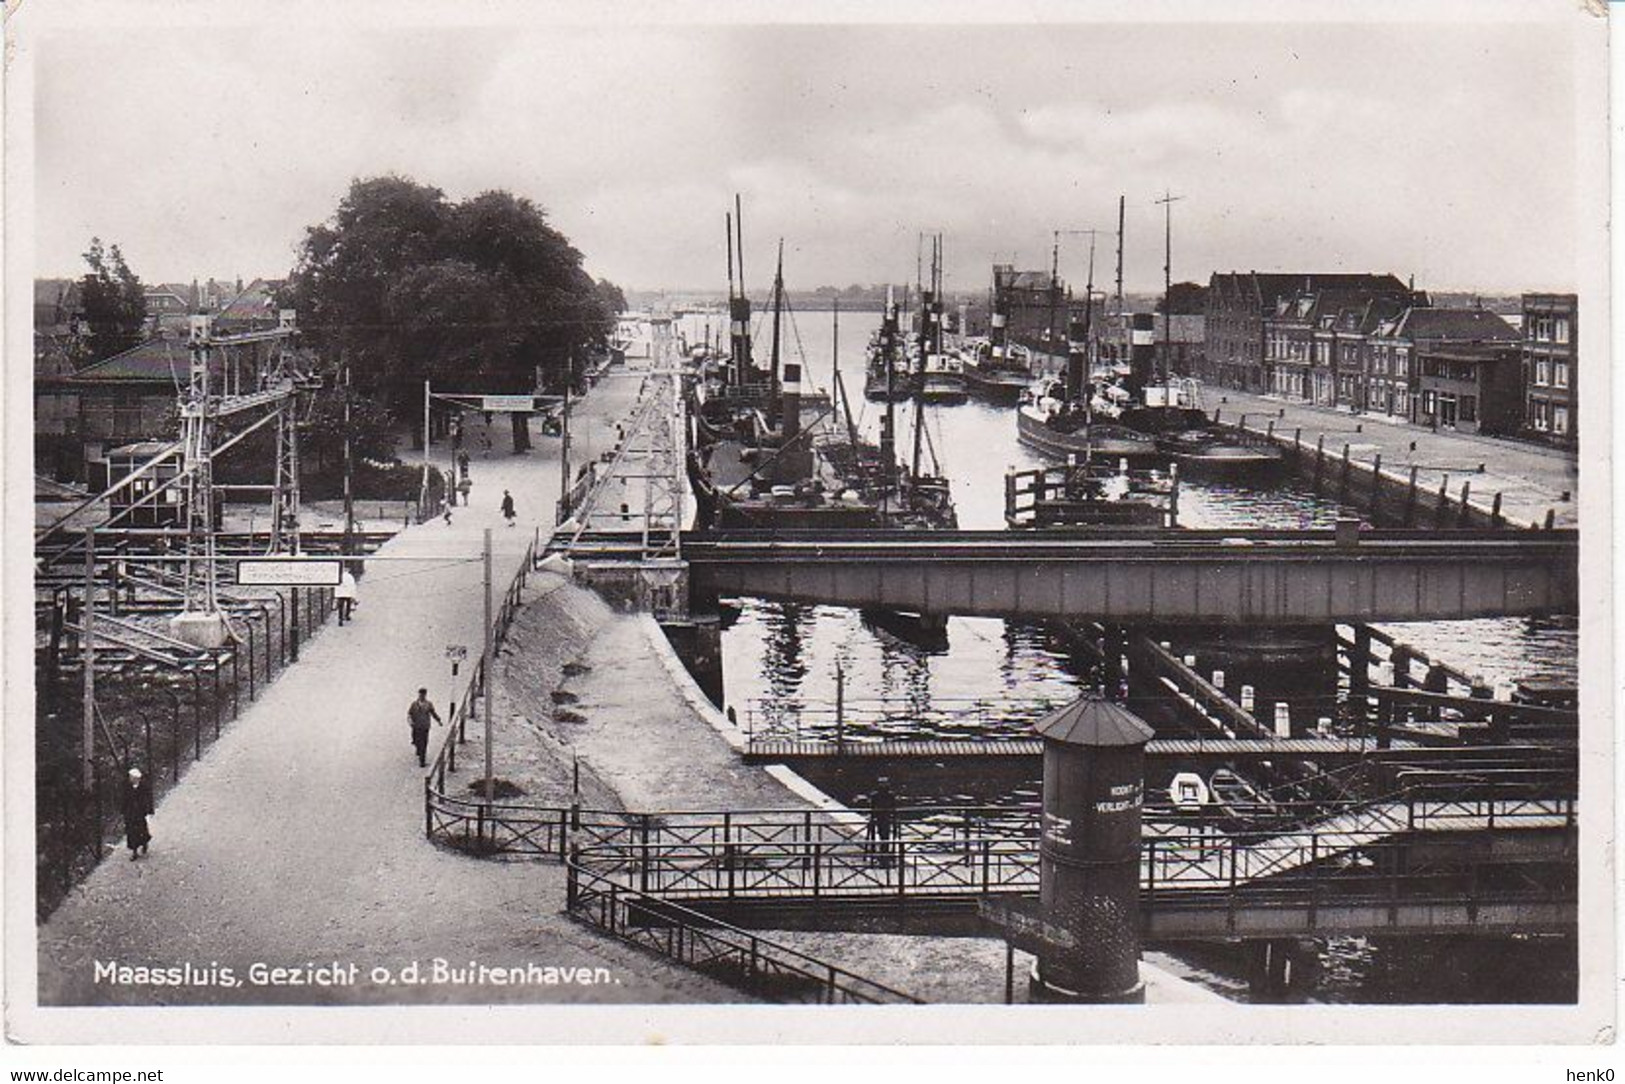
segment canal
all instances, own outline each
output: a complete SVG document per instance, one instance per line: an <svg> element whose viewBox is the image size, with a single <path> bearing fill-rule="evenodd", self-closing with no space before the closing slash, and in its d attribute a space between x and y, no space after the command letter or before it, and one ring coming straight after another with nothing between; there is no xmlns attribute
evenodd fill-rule
<svg viewBox="0 0 1625 1084"><path fill-rule="evenodd" d="M849 609L740 599L722 637L724 697L746 728L831 718L839 682L845 705L856 712L885 700L887 737L994 737L1025 728L1025 723L966 706L1003 700L1063 704L1099 681L1093 667L1050 627L995 619L950 617L945 642L922 647ZM1532 1002L1565 1001L1574 997L1575 946L1541 939L1380 941L1350 938L1329 941L1322 951L1314 1000L1394 1003L1478 1000L1492 991ZM1384 625L1384 630L1441 660L1504 689L1522 680L1577 683L1577 633L1572 622L1496 619L1464 622ZM926 407L928 442L951 485L961 527L1004 528L1004 472L1046 462L1017 442L1014 409L973 399L964 405ZM1179 523L1192 528L1315 528L1358 513L1285 476L1247 483L1186 478L1180 485ZM904 803L1038 803L1039 778L1023 769L982 770L973 776L949 764L924 763L889 780ZM841 313L837 362L863 432L876 439L884 406L862 400L866 343L879 323L879 313ZM784 332L783 356L803 363L804 380L828 390L837 358L830 312L796 313ZM1282 693L1297 719L1336 716L1336 669L1326 669ZM1236 954L1199 949L1173 961L1193 978L1234 997ZM849 768L818 775L815 781L843 802L861 805L874 780L871 774ZM908 448L913 422L911 404L898 407L898 446ZM704 321L690 317L680 325L691 342L703 338ZM1489 971L1516 965L1526 981L1498 981ZM768 332L764 323L756 330L755 349L765 357Z"/></svg>

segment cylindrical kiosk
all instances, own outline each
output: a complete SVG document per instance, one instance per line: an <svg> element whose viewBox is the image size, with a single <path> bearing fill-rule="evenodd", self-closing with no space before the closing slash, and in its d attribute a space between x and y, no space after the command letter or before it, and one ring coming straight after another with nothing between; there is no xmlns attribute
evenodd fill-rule
<svg viewBox="0 0 1625 1084"><path fill-rule="evenodd" d="M1122 705L1089 695L1039 721L1034 728L1044 741L1043 826L1040 848L1040 910L1046 922L1072 935L1039 952L1032 974L1033 995L1040 999L1102 1003L1140 1003L1145 997L1138 969L1140 950L1140 837L1144 779L1144 747L1154 734L1152 728Z"/></svg>

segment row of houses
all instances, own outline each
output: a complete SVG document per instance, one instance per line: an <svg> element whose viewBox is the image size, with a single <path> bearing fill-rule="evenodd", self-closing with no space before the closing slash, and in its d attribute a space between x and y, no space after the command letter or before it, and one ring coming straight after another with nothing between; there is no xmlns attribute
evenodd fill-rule
<svg viewBox="0 0 1625 1084"><path fill-rule="evenodd" d="M202 283L195 279L190 284L168 283L143 286L146 317L144 336L185 335L191 313L220 314L269 297L269 293L280 285L280 280L254 279L246 285L240 276L232 281L210 278ZM88 359L81 357L86 330L81 279L38 278L34 284L35 371L59 375L70 373Z"/></svg>
<svg viewBox="0 0 1625 1084"><path fill-rule="evenodd" d="M1522 435L1572 445L1576 439L1577 296L1572 294L1526 294L1513 320L1482 308L1435 307L1427 294L1389 274L1278 274L1232 272L1212 274L1208 288L1202 356L1194 371L1209 383L1441 428L1504 436Z"/></svg>

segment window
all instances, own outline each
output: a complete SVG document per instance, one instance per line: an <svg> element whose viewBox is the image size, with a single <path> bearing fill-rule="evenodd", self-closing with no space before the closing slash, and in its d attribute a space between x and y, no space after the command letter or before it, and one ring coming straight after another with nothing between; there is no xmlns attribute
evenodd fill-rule
<svg viewBox="0 0 1625 1084"><path fill-rule="evenodd" d="M1436 397L1434 391L1423 391L1421 395L1421 412L1425 415L1432 416L1436 411Z"/></svg>
<svg viewBox="0 0 1625 1084"><path fill-rule="evenodd" d="M1551 403L1545 399L1532 399L1530 403L1530 422L1533 429L1539 432L1547 432L1551 426Z"/></svg>
<svg viewBox="0 0 1625 1084"><path fill-rule="evenodd" d="M1557 406L1552 409L1552 433L1565 436L1569 431L1569 412L1567 407Z"/></svg>
<svg viewBox="0 0 1625 1084"><path fill-rule="evenodd" d="M1569 321L1567 317L1558 317L1554 319L1553 337L1556 342L1565 344L1569 342Z"/></svg>
<svg viewBox="0 0 1625 1084"><path fill-rule="evenodd" d="M1459 398L1459 420L1463 423L1476 423L1476 397L1465 395Z"/></svg>
<svg viewBox="0 0 1625 1084"><path fill-rule="evenodd" d="M1549 386L1551 382L1551 362L1546 359L1537 359L1535 366L1535 372L1534 385L1541 387Z"/></svg>
<svg viewBox="0 0 1625 1084"><path fill-rule="evenodd" d="M1557 361L1553 363L1553 386L1560 388L1569 388L1569 366L1567 362Z"/></svg>

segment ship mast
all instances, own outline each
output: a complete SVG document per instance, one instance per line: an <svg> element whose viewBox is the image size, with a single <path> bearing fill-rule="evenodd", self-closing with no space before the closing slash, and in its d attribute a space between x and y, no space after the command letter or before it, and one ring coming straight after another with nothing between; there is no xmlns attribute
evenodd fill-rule
<svg viewBox="0 0 1625 1084"><path fill-rule="evenodd" d="M1163 355L1159 365L1158 379L1165 381L1172 377L1172 341L1171 337L1172 325L1171 296L1171 204L1185 197L1173 196L1165 189L1165 196L1155 202L1164 206L1165 216L1165 291L1163 301L1164 343Z"/></svg>
<svg viewBox="0 0 1625 1084"><path fill-rule="evenodd" d="M780 237L774 283L772 336L770 362L769 405L768 423L771 429L778 430L782 421L782 393L780 376L781 321L783 298L782 264L783 260L783 241Z"/></svg>
<svg viewBox="0 0 1625 1084"><path fill-rule="evenodd" d="M923 244L923 232L917 243L916 292L920 295L919 328L916 338L919 359L917 372L913 373L913 402L914 408L910 481L911 486L916 485L922 466L922 436L924 393L930 347L929 324L932 294L923 284L920 262L920 249Z"/></svg>
<svg viewBox="0 0 1625 1084"><path fill-rule="evenodd" d="M1060 290L1058 272L1059 241L1060 231L1056 230L1052 236L1052 264L1049 288L1049 304L1047 334L1045 353L1048 354L1056 341L1056 316Z"/></svg>

